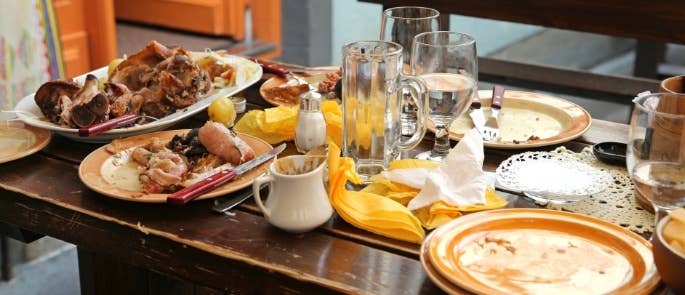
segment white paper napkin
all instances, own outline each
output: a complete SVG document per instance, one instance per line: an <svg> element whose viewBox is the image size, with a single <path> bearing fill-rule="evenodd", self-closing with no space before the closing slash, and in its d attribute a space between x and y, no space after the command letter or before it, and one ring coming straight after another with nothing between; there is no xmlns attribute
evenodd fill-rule
<svg viewBox="0 0 685 295"><path fill-rule="evenodd" d="M406 169L398 169L383 172L383 175L391 181L422 189L417 196L409 202L408 209L415 210L424 207L441 200L453 206L459 206L473 204L484 204L487 181L485 174L482 169L484 158L482 135L474 128L465 134L458 144L452 149L437 169L412 168Z"/></svg>

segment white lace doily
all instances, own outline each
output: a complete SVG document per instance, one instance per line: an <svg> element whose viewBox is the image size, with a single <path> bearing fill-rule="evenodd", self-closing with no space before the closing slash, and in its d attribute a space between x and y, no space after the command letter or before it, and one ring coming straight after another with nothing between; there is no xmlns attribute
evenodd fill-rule
<svg viewBox="0 0 685 295"><path fill-rule="evenodd" d="M496 170L498 183L503 187L511 190L531 193L559 202L577 201L586 198L591 195L604 191L608 186L612 176L608 173L561 153L543 152L536 151L517 154L502 162Z"/></svg>
<svg viewBox="0 0 685 295"><path fill-rule="evenodd" d="M602 192L593 195L588 198L572 204L556 205L558 204L548 204L546 208L585 214L599 218L613 223L641 234L650 233L654 230L654 215L641 207L637 202L634 196L634 188L627 171L625 167L608 165L601 162L593 155L591 147L587 147L579 153L573 152L563 147L559 147L550 153L570 157L610 174L613 179L609 184L608 188Z"/></svg>

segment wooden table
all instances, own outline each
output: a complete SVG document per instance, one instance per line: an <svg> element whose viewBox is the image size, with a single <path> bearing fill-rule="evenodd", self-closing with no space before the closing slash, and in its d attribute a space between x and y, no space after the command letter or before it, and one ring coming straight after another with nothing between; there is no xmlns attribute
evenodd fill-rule
<svg viewBox="0 0 685 295"><path fill-rule="evenodd" d="M83 294L155 294L159 293L188 294L261 293L367 293L400 294L435 293L440 291L427 277L418 260L419 245L392 240L353 227L336 216L325 225L309 233L293 234L282 231L268 224L251 202L237 208L234 216L216 214L210 211L214 201L197 201L184 207L126 202L105 197L86 188L78 178L79 161L100 145L77 143L55 135L50 145L39 153L0 166L0 220L28 230L62 239L78 246L81 287ZM583 136L564 145L575 151L599 141L626 141L628 126L594 119L591 129ZM492 171L503 160L516 151L486 150L485 169ZM268 106L257 94L256 85L246 91L250 109ZM200 115L181 123L173 128L198 127L207 118ZM534 206L528 201L510 195L511 206ZM432 138L428 138L418 150L431 148ZM295 153L293 144L289 143L287 153Z"/></svg>

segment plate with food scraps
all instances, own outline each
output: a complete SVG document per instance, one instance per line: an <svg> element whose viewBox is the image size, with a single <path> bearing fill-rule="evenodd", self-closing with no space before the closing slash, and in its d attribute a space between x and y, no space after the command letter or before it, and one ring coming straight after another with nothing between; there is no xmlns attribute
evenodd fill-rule
<svg viewBox="0 0 685 295"><path fill-rule="evenodd" d="M531 92L506 90L504 96L498 119L501 141L484 141L485 147L508 149L519 149L554 145L572 140L580 136L589 129L592 121L590 114L586 110L574 103L554 96ZM467 111L449 125L450 139L460 140L466 132L475 127ZM490 116L492 91L482 90L477 92L481 100L482 108L486 119ZM428 129L435 132L434 124L429 121Z"/></svg>
<svg viewBox="0 0 685 295"><path fill-rule="evenodd" d="M463 216L435 230L424 242L422 247L427 248L425 257L443 278L470 292L481 294L504 294L525 293L548 294L601 294L614 293L649 294L659 283L660 279L655 266L651 250L651 244L639 235L612 223L580 214L544 209L516 208L485 211Z"/></svg>
<svg viewBox="0 0 685 295"><path fill-rule="evenodd" d="M260 94L265 101L275 106L296 106L299 102L299 96L309 90L309 85L300 83L297 79L290 77L275 76L266 80L260 87ZM325 67L308 68L299 73L294 73L313 86L320 93L325 94L325 98L335 98L334 89L336 84L341 79L340 72L340 68L335 66L329 66Z"/></svg>
<svg viewBox="0 0 685 295"><path fill-rule="evenodd" d="M128 201L150 203L165 203L168 195L216 173L223 169L227 169L249 160L249 157L233 163L225 161L215 155L202 150L202 142L191 138L198 136L197 129L163 131L114 140L89 154L81 163L79 169L79 177L88 188L107 196ZM256 177L266 172L272 160L262 164L231 181L197 198L197 200L211 198L227 194L251 185ZM244 134L235 135L253 151L253 158L271 150L273 146L258 138ZM180 165L185 165L185 171L174 170ZM239 149L222 149L231 150L242 154Z"/></svg>
<svg viewBox="0 0 685 295"><path fill-rule="evenodd" d="M44 83L38 91L21 99L14 109L19 119L26 124L51 131L76 141L99 143L108 142L115 139L162 130L205 109L214 99L234 95L255 83L261 78L262 68L257 64L245 58L229 55L222 51L188 52L178 49L170 49L156 42L152 42L141 51L130 56L114 67L110 75L109 67L103 67L77 77L72 81L61 80ZM110 130L93 136L85 137L79 136L79 128L118 117L133 112L146 116L135 124ZM151 68L151 75L145 85L141 85L142 75L135 74L138 66ZM198 81L211 81L203 84L203 90L199 91ZM209 75L203 75L197 70L198 66ZM115 76L116 84L106 83ZM189 96L188 89L194 90ZM184 100L190 96L193 100Z"/></svg>
<svg viewBox="0 0 685 295"><path fill-rule="evenodd" d="M20 122L8 121L0 121L0 163L3 163L22 158L37 152L46 146L50 141L51 137L51 133L46 130L26 125Z"/></svg>

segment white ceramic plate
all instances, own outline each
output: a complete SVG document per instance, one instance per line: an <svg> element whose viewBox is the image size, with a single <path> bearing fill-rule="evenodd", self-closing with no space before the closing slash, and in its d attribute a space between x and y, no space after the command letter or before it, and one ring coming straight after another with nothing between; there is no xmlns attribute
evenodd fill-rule
<svg viewBox="0 0 685 295"><path fill-rule="evenodd" d="M220 89L213 89L209 96L204 97L194 104L184 109L181 109L172 114L155 121L140 125L135 125L131 127L114 129L91 137L80 137L76 128L66 128L48 121L42 113L39 107L36 105L34 97L35 93L29 95L20 100L14 109L17 113L18 118L26 124L39 128L49 130L73 140L82 142L101 143L108 142L114 139L127 137L162 130L168 128L172 125L205 109L214 99L233 95L245 89L258 81L262 75L262 70L260 66L253 62L241 57L231 56L230 58L239 60L240 66L250 67L254 67L254 73L247 77L245 81L234 86ZM103 67L75 78L74 80L81 84L85 83L85 78L87 74L92 74L99 78L107 77L107 67Z"/></svg>

